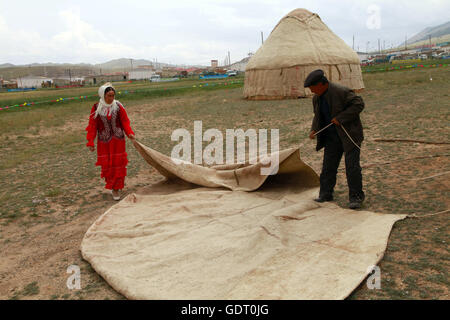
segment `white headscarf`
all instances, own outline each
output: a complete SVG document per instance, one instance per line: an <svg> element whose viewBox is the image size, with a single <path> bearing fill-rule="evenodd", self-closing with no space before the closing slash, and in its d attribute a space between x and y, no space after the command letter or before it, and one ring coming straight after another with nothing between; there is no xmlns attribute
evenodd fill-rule
<svg viewBox="0 0 450 320"><path fill-rule="evenodd" d="M110 113L117 111L119 109L118 102L120 101L114 100L111 104L107 104L105 100L104 101L105 91L108 87L114 88L111 83L107 82L99 88L98 93L100 98L94 117L95 118L99 115L106 116Z"/></svg>

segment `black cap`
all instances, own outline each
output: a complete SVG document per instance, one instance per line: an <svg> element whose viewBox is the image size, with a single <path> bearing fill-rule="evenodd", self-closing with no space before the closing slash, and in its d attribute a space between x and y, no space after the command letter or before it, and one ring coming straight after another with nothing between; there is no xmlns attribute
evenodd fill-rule
<svg viewBox="0 0 450 320"><path fill-rule="evenodd" d="M323 70L319 69L312 71L307 77L304 83L304 88L312 86L310 85L315 85L321 81L323 80L327 81L327 79L324 75L324 74Z"/></svg>

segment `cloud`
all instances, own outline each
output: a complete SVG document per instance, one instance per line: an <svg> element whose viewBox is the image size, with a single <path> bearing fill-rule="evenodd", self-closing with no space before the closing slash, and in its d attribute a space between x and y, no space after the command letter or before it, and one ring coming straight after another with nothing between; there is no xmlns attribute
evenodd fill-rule
<svg viewBox="0 0 450 320"><path fill-rule="evenodd" d="M49 38L42 38L38 32L26 30L14 30L7 25L6 19L0 16L0 41L7 50L2 50L1 57L2 61L15 63L46 62L73 62L94 61L103 62L105 58L119 57L123 55L131 55L135 52L131 47L115 42L98 30L94 29L91 25L81 20L79 10L72 9L59 12L59 16L63 25L64 30Z"/></svg>
<svg viewBox="0 0 450 320"><path fill-rule="evenodd" d="M132 47L117 42L111 34L105 34L99 30L95 29L92 25L86 22L81 19L79 9L70 9L59 12L59 17L63 24L63 31L58 33L51 38L49 42L49 49L52 49L53 53L52 55L60 57L63 56L72 61L104 61L105 58L110 59L119 57L132 55L134 51Z"/></svg>
<svg viewBox="0 0 450 320"><path fill-rule="evenodd" d="M7 25L7 21L0 15L0 43L2 44L3 50L1 50L1 59L6 62L15 61L20 61L21 59L25 59L31 56L36 56L40 53L42 48L40 44L42 40L38 32L33 31L17 30L11 28Z"/></svg>
<svg viewBox="0 0 450 320"><path fill-rule="evenodd" d="M81 20L80 15L80 10L78 8L61 11L59 14L59 16L64 25L66 30L57 34L53 37L53 41L61 43L68 44L72 43L85 45L90 41L99 41L97 40L105 41L106 37L99 31L94 29L91 25L86 22Z"/></svg>
<svg viewBox="0 0 450 320"><path fill-rule="evenodd" d="M117 36L114 31L105 27L103 31L96 28L91 24L81 19L79 7L59 11L58 19L55 23L56 28L62 30L44 39L36 32L31 32L24 30L13 30L9 28L5 19L0 16L0 41L4 44L7 50L0 53L0 59L12 63L21 64L35 62L67 62L76 63L80 62L99 63L112 59L125 57L136 58L142 58L151 60L155 58L162 62L198 64L207 64L211 59L221 57L230 49L230 45L217 39L209 40L200 37L195 40L195 35L189 35L189 39L180 35L180 31L173 35L178 40L170 39L156 39L152 42L152 37L148 37L146 41L138 45L132 45L133 41L124 41ZM179 23L167 23L166 26L173 27L179 27Z"/></svg>
<svg viewBox="0 0 450 320"><path fill-rule="evenodd" d="M300 6L319 14L328 27L351 46L355 34L355 48L365 49L369 41L372 50L379 40L383 42L398 44L404 40L406 33L409 37L427 27L446 22L450 8L449 0L430 0L425 7L422 2L405 0L340 0L304 0L300 3L296 0L193 0L189 1L171 0L160 2L133 0L126 1L110 0L107 7L103 2L83 0L26 2L27 10L23 11L24 1L18 0L2 5L0 0L0 40L2 46L0 53L0 63L25 64L35 62L99 63L118 58L153 59L163 62L191 64L209 64L211 59L223 60L229 50L233 62L242 58L250 51L256 51L261 43L260 31L267 38L275 25L287 13ZM367 28L368 8L372 4L380 7L380 28L371 29Z"/></svg>

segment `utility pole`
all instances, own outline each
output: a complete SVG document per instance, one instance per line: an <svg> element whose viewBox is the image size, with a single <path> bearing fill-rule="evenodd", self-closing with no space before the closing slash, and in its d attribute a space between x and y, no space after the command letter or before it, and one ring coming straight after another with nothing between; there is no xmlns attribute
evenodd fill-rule
<svg viewBox="0 0 450 320"><path fill-rule="evenodd" d="M354 40L354 34L353 36L353 43L352 48L354 51L354 43L355 45Z"/></svg>
<svg viewBox="0 0 450 320"><path fill-rule="evenodd" d="M130 59L131 69L132 71L133 69L133 65L132 60L134 59Z"/></svg>
<svg viewBox="0 0 450 320"><path fill-rule="evenodd" d="M430 51L432 47L431 46L431 34L429 34L429 41Z"/></svg>
<svg viewBox="0 0 450 320"><path fill-rule="evenodd" d="M378 39L378 47L379 51L378 49L379 54L381 54L380 41L379 37Z"/></svg>
<svg viewBox="0 0 450 320"><path fill-rule="evenodd" d="M229 50L228 52L228 65L230 66L231 65L230 52Z"/></svg>
<svg viewBox="0 0 450 320"><path fill-rule="evenodd" d="M264 41L263 38L263 33L261 30L261 41L262 45Z"/></svg>
<svg viewBox="0 0 450 320"><path fill-rule="evenodd" d="M405 35L405 50L407 50L407 35Z"/></svg>

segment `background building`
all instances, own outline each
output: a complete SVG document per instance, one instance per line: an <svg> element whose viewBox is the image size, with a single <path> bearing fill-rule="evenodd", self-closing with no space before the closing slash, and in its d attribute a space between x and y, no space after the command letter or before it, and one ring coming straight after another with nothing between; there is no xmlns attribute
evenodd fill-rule
<svg viewBox="0 0 450 320"><path fill-rule="evenodd" d="M131 80L149 80L155 73L154 71L149 68L147 69L148 68L144 69L140 69L134 70L128 72L128 79Z"/></svg>
<svg viewBox="0 0 450 320"><path fill-rule="evenodd" d="M229 70L233 70L243 72L245 72L245 69L247 64L251 57L251 55L239 61L234 63L229 66Z"/></svg>
<svg viewBox="0 0 450 320"><path fill-rule="evenodd" d="M43 84L49 83L53 83L53 79L47 77L35 76L29 76L25 77L21 77L13 80L17 83L17 88L41 88Z"/></svg>
<svg viewBox="0 0 450 320"><path fill-rule="evenodd" d="M88 76L85 77L85 83L88 84L93 85L102 84L107 82L122 81L127 81L129 76L127 72L119 72L115 73L109 74L104 74Z"/></svg>

